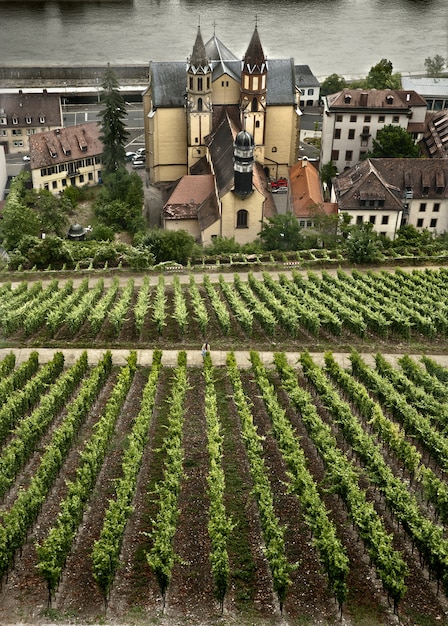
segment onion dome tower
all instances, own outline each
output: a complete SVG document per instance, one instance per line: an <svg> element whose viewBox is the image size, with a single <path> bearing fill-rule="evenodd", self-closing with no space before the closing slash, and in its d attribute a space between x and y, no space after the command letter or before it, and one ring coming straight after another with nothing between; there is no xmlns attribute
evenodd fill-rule
<svg viewBox="0 0 448 626"><path fill-rule="evenodd" d="M241 122L242 126L250 132L253 136L257 146L264 146L266 106L266 90L268 66L256 26L244 58L242 62L240 106Z"/></svg>
<svg viewBox="0 0 448 626"><path fill-rule="evenodd" d="M205 47L199 26L191 57L187 63L187 78L186 101L189 163L190 167L205 154L205 145L204 138L212 131L212 68L207 56Z"/></svg>
<svg viewBox="0 0 448 626"><path fill-rule="evenodd" d="M254 149L255 145L252 135L244 129L237 134L234 144L234 193L243 198L249 196L253 191L252 182L254 159Z"/></svg>

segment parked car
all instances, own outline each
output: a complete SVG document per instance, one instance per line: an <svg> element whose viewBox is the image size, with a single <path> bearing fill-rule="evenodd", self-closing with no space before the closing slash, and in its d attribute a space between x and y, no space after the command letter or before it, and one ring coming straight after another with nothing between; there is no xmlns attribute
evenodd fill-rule
<svg viewBox="0 0 448 626"><path fill-rule="evenodd" d="M23 157L23 161L25 162L29 162L31 159L32 158L28 155L24 155Z"/></svg>
<svg viewBox="0 0 448 626"><path fill-rule="evenodd" d="M126 160L128 161L132 161L137 156L136 152L126 152Z"/></svg>
<svg viewBox="0 0 448 626"><path fill-rule="evenodd" d="M138 148L136 151L136 154L140 156L145 156L146 154L146 150L143 146L142 148Z"/></svg>
<svg viewBox="0 0 448 626"><path fill-rule="evenodd" d="M132 168L136 169L140 169L145 167L145 161L146 161L144 157L138 157L134 159L132 163Z"/></svg>
<svg viewBox="0 0 448 626"><path fill-rule="evenodd" d="M270 185L272 193L273 192L287 192L288 186L288 182L286 178L279 178L279 179L275 181L271 181Z"/></svg>

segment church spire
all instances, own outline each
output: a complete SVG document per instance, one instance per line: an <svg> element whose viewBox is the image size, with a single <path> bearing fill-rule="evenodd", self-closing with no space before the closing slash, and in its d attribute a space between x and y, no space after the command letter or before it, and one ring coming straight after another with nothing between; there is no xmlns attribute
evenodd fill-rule
<svg viewBox="0 0 448 626"><path fill-rule="evenodd" d="M205 137L211 132L213 107L212 98L212 67L207 55L199 25L196 38L191 56L187 65L186 80L187 78L186 100L187 122L188 160L189 167L205 155Z"/></svg>
<svg viewBox="0 0 448 626"><path fill-rule="evenodd" d="M267 83L268 65L259 36L257 23L242 63L240 97L240 114L242 127L251 133L257 146L261 149L265 142L265 126Z"/></svg>
<svg viewBox="0 0 448 626"><path fill-rule="evenodd" d="M195 43L193 49L192 54L190 58L189 65L189 69L195 73L199 72L206 73L209 69L209 61L207 57L205 46L203 41L201 33L200 26L198 26L198 30Z"/></svg>
<svg viewBox="0 0 448 626"><path fill-rule="evenodd" d="M244 71L250 74L254 73L261 74L266 71L266 59L261 42L259 37L257 24L256 26L243 61L243 71Z"/></svg>

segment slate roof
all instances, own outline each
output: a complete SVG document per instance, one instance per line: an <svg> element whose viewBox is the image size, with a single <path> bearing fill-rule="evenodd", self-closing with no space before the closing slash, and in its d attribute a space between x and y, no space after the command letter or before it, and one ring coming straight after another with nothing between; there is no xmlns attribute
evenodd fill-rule
<svg viewBox="0 0 448 626"><path fill-rule="evenodd" d="M103 151L103 145L99 137L100 133L100 126L95 122L90 122L83 124L34 134L29 137L31 159L30 164L31 169L36 169L101 155Z"/></svg>
<svg viewBox="0 0 448 626"><path fill-rule="evenodd" d="M442 159L426 159L386 158L384 159L368 159L342 173L333 180L334 188L338 202L341 211L358 208L361 200L381 200L385 202L382 209L397 210L402 210L402 204L406 189L411 190L413 199L442 198L448 198L448 160Z"/></svg>
<svg viewBox="0 0 448 626"><path fill-rule="evenodd" d="M256 26L252 35L250 43L244 56L244 62L245 70L251 73L263 73L266 69L266 59L260 39L257 26Z"/></svg>
<svg viewBox="0 0 448 626"><path fill-rule="evenodd" d="M40 94L32 93L26 93L8 94L0 93L0 117L6 117L6 124L1 127L37 127L62 126L60 99L58 94L50 94L44 91ZM31 118L31 123L26 122L27 118ZM13 123L13 118L17 118L17 123Z"/></svg>
<svg viewBox="0 0 448 626"><path fill-rule="evenodd" d="M448 198L448 160L442 159L423 159L413 158L411 159L401 158L391 159L372 159L373 165L391 185L394 185L404 190L406 186L411 186L413 191L413 198Z"/></svg>
<svg viewBox="0 0 448 626"><path fill-rule="evenodd" d="M371 159L368 159L345 171L333 180L334 189L340 211L359 209L361 200L381 200L384 204L381 210L394 210L398 211L402 210L401 187L392 182L379 171ZM377 159L374 161L380 161L383 159ZM384 159L384 161L389 161L389 159Z"/></svg>
<svg viewBox="0 0 448 626"><path fill-rule="evenodd" d="M197 69L205 69L208 67L209 63L205 48L201 34L200 27L198 27L197 37L194 45L192 54L190 58L190 66Z"/></svg>
<svg viewBox="0 0 448 626"><path fill-rule="evenodd" d="M180 107L184 107L185 103L186 85L186 62L150 62L149 70L153 103L153 108L166 107L171 108Z"/></svg>
<svg viewBox="0 0 448 626"><path fill-rule="evenodd" d="M295 65L295 78L296 84L299 88L308 87L320 87L320 83L317 79L312 73L310 67L307 65Z"/></svg>
<svg viewBox="0 0 448 626"><path fill-rule="evenodd" d="M266 92L267 105L293 105L295 102L295 69L293 59L277 59L269 60L269 67L267 75L267 94Z"/></svg>

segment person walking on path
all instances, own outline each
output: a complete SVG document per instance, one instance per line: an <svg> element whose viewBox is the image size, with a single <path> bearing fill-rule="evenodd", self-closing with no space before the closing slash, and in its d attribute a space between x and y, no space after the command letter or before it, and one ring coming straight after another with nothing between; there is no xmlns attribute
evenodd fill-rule
<svg viewBox="0 0 448 626"><path fill-rule="evenodd" d="M202 346L201 353L202 351L202 357L205 358L210 352L210 346L208 342L206 341L205 341Z"/></svg>

